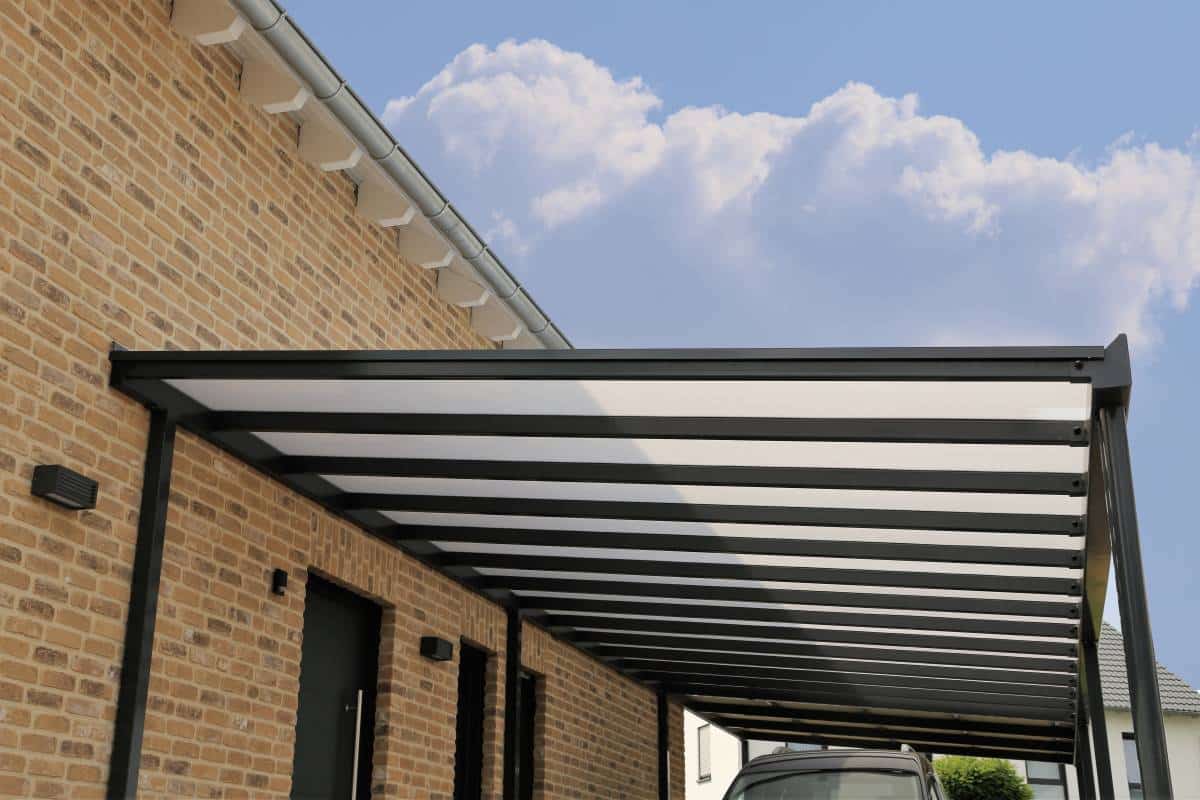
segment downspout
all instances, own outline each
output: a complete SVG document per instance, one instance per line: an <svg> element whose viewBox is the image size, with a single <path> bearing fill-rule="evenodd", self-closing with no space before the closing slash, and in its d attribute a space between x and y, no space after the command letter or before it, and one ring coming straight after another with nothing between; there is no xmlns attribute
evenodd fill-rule
<svg viewBox="0 0 1200 800"><path fill-rule="evenodd" d="M406 153L379 119L372 113L275 0L230 0L231 4L311 89L314 98L321 102L358 142L362 148L400 188L466 261L472 265L489 290L507 305L533 337L548 349L570 349L571 344L491 250Z"/></svg>

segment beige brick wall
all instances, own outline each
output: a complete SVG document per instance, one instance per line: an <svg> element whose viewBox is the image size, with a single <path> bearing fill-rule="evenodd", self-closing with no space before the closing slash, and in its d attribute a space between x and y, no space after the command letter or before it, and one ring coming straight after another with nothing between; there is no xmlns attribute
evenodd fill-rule
<svg viewBox="0 0 1200 800"><path fill-rule="evenodd" d="M109 342L132 348L476 348L490 346L471 331L467 315L436 300L432 275L400 260L392 234L354 216L352 183L297 160L295 125L242 104L235 89L239 66L222 48L196 49L169 29L166 0L0 0L0 796L100 798L106 778L147 428L147 412L107 387ZM375 761L377 797L446 798L452 789L456 665L425 662L415 651L422 633L473 641L494 653L488 701L486 795L499 796L504 616L499 608L363 534L195 438L180 434L175 463L142 768L143 797L287 797L294 730L305 578L310 568L379 601L385 607ZM542 797L652 798L655 794L654 696L531 626L528 665L545 675ZM36 463L64 463L101 480L99 507L82 515L60 511L29 496L29 478ZM268 592L270 571L285 566L293 578L286 598Z"/></svg>
<svg viewBox="0 0 1200 800"><path fill-rule="evenodd" d="M564 647L543 630L526 623L523 632L522 665L539 676L539 699L544 728L535 732L535 747L544 767L535 784L535 797L545 800L561 798L657 798L657 699L650 689L634 684L575 648ZM683 784L681 780L673 797L683 798ZM610 724L614 718L626 721L621 725ZM678 722L682 731L681 710Z"/></svg>

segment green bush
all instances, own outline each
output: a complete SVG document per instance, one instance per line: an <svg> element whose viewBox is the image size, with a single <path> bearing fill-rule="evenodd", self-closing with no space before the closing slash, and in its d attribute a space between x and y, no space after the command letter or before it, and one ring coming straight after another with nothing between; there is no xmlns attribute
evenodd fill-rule
<svg viewBox="0 0 1200 800"><path fill-rule="evenodd" d="M947 756L934 760L934 768L948 795L949 800L1032 800L1033 794L1032 789L1016 771L1012 763L1004 759L957 756Z"/></svg>

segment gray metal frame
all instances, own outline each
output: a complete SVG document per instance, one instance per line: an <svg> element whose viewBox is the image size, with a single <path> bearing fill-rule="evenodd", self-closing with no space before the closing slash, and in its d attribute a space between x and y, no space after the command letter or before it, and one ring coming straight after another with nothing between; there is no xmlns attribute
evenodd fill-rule
<svg viewBox="0 0 1200 800"><path fill-rule="evenodd" d="M138 530L122 659L107 795L112 800L134 797L137 789L159 592L176 431L175 421L160 408L150 413L142 492L139 509Z"/></svg>
<svg viewBox="0 0 1200 800"><path fill-rule="evenodd" d="M113 386L367 531L510 607L510 640L523 613L657 689L662 710L668 693L697 708L720 699L720 723L739 734L764 729L821 742L893 742L892 730L920 737L921 749L943 752L975 751L1053 760L1081 760L1081 706L1098 725L1096 681L1078 681L1080 661L1088 673L1088 630L1098 630L1110 554L1116 566L1139 751L1148 797L1171 797L1132 492L1125 418L1130 380L1127 344L1121 336L1107 348L960 348L773 350L396 352L112 353ZM544 379L979 381L1067 381L1091 385L1095 416L1080 421L626 417L519 414L435 414L209 410L167 381L190 378L235 380ZM757 440L1092 445L1088 474L770 468L679 464L629 467L609 464L285 456L256 436L255 431L341 432L574 437L732 438ZM1087 496L1086 516L738 506L343 492L321 474L957 492L1038 493ZM616 519L894 528L944 532L946 546L741 538L720 543L704 536L398 525L382 512L389 509ZM848 570L638 559L638 551L720 553L732 546L738 553L1072 567L1083 569L1082 579L1020 578L927 571ZM1082 537L1083 557L1048 547L1016 549L955 546L952 532L966 530ZM601 547L629 554L618 559L444 551L435 542ZM655 581L665 579L745 579L918 588L929 594L777 588ZM962 588L982 592L1050 593L1054 600L942 597L937 591ZM919 616L920 611L1049 617L1031 622ZM864 739L838 729L840 714L873 719L876 733ZM863 609L822 613L737 605L795 603ZM1025 729L1020 735L986 735L987 718L1008 718ZM665 602L636 610L622 600L633 591ZM163 512L165 500L149 494L142 502L148 520ZM488 569L558 571L557 576L480 574ZM1096 763L1102 798L1106 741L1096 736ZM122 696L118 720L145 714L142 707ZM804 725L762 726L759 716L776 713ZM913 716L942 721L942 727L911 727ZM134 608L147 588L135 569ZM145 680L148 666L135 663L129 680ZM564 599L549 594L561 592L593 597ZM895 632L856 631L867 624ZM883 610L903 612L884 623Z"/></svg>
<svg viewBox="0 0 1200 800"><path fill-rule="evenodd" d="M519 608L514 604L507 609L506 622L505 678L503 751L506 755L503 761L502 795L505 800L517 800L519 759L515 752L522 739L522 694L521 669L523 638L522 633L522 620Z"/></svg>

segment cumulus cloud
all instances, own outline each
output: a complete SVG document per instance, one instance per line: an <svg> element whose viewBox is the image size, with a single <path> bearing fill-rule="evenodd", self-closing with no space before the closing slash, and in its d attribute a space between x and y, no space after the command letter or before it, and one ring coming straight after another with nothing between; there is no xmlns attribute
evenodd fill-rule
<svg viewBox="0 0 1200 800"><path fill-rule="evenodd" d="M664 102L640 77L620 78L585 56L536 40L467 48L416 94L389 102L384 118L439 176L449 175L470 209L526 233L524 262L545 272L571 270L576 284L625 268L627 281L652 269L707 288L686 311L710 314L712 325L738 326L739 336L716 336L723 340L800 344L868 338L883 342L1100 341L1125 329L1143 346L1156 340L1158 312L1185 306L1200 274L1200 163L1189 147L1173 149L1123 136L1091 165L1018 151L987 152L963 120L921 113L917 96L885 97L868 85L850 83L800 114L734 113L715 105L664 111ZM697 309L704 301L722 308Z"/></svg>
<svg viewBox="0 0 1200 800"><path fill-rule="evenodd" d="M546 188L532 200L532 210L544 225L552 226L566 222L604 202L660 163L665 140L662 129L646 123L647 115L662 104L637 78L618 82L611 73L580 54L566 52L543 40L519 44L509 41L492 50L477 44L466 49L413 96L389 102L384 113L386 121L399 124L408 115L421 112L440 137L447 157L465 160L476 171L494 167L498 159L514 150L537 156L535 161L524 162L534 171L533 179Z"/></svg>

